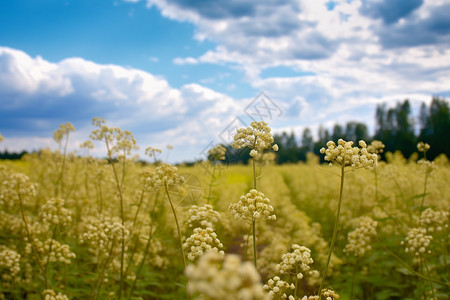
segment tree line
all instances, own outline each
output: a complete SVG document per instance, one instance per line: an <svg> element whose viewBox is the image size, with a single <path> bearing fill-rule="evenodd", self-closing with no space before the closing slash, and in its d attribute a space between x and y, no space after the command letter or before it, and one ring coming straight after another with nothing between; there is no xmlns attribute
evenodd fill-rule
<svg viewBox="0 0 450 300"><path fill-rule="evenodd" d="M365 123L352 121L343 125L336 123L331 130L322 126L318 128L317 139L314 139L311 129L306 126L299 139L295 132L275 134L274 139L279 146L277 157L278 163L293 163L306 160L306 154L312 152L319 155L319 150L330 140L336 141L340 138L357 143L360 139L369 143L373 140L381 140L385 145L385 152L401 151L405 157L409 157L412 153L417 152L416 144L420 141L428 143L432 146L427 155L430 160L442 153L450 157L450 109L448 100L438 97L433 97L429 105L422 103L418 118L413 116L410 101L407 99L402 102L398 102L394 107L388 108L386 103L377 106L375 116L375 133L371 136ZM242 152L238 158L229 156L227 157L230 161L247 163L249 158L248 153ZM227 152L233 153L233 149L228 145Z"/></svg>

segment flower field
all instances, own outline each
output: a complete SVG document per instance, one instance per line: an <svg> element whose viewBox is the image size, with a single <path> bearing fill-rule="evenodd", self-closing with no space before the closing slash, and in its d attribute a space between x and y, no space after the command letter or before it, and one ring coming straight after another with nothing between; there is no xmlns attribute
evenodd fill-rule
<svg viewBox="0 0 450 300"><path fill-rule="evenodd" d="M342 140L329 143L320 151L328 164L319 164L319 157L311 153L305 163L276 165L271 160L278 149L267 125L257 121L237 132L233 146L237 149L250 148L252 159L248 165L228 165L225 161L225 148L220 146L210 150L210 160L191 166L174 166L157 161L162 150L149 147L146 152L153 164L139 162L132 156L137 144L130 132L107 127L102 119L95 119L91 140L106 147L105 159L91 157L88 150L95 145L90 141L83 143L80 153L67 153L70 132L75 129L67 123L55 132L55 141L61 146L59 151L44 150L26 156L19 161L0 161L0 299L332 299L446 299L450 293L449 273L450 164L443 154L431 162L426 159L427 144L420 143L416 153L406 160L400 153L386 153L387 161L378 161L378 153L382 151L382 142L352 144Z"/></svg>

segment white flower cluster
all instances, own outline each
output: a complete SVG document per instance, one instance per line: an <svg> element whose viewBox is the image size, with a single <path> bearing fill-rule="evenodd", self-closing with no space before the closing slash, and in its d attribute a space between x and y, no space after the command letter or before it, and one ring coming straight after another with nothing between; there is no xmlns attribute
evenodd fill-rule
<svg viewBox="0 0 450 300"><path fill-rule="evenodd" d="M358 142L361 148L353 147L353 143L351 140L347 142L339 138L337 147L333 141L329 141L327 144L327 149L323 148L320 149L320 153L325 154L324 160L331 162L329 164L335 164L342 167L351 167L355 169L363 167L367 169L371 168L377 165L378 158L377 154L373 153L369 153L366 143L362 140Z"/></svg>
<svg viewBox="0 0 450 300"><path fill-rule="evenodd" d="M213 148L208 151L208 156L209 154L210 159L218 161L219 160L225 160L226 149L224 146L220 145L217 146Z"/></svg>
<svg viewBox="0 0 450 300"><path fill-rule="evenodd" d="M205 252L212 251L219 253L221 255L225 255L224 251L219 249L223 248L223 245L217 237L217 235L212 228L209 227L205 229L203 228L195 228L193 234L187 239L183 245L183 249L187 250L188 253L187 256L189 260L194 261L198 258L202 256Z"/></svg>
<svg viewBox="0 0 450 300"><path fill-rule="evenodd" d="M215 228L214 224L218 222L221 218L220 213L214 210L212 205L206 204L202 206L198 206L194 205L188 210L188 215L187 219L186 224L188 228L199 228L197 227L206 228L210 227Z"/></svg>
<svg viewBox="0 0 450 300"><path fill-rule="evenodd" d="M378 223L369 217L361 217L359 221L359 227L353 231L349 232L347 237L348 243L345 247L343 251L348 255L352 255L356 257L361 257L367 252L371 250L371 243L372 239L376 236L376 228Z"/></svg>
<svg viewBox="0 0 450 300"><path fill-rule="evenodd" d="M430 145L428 143L420 142L417 144L417 148L419 152L426 152L430 149Z"/></svg>
<svg viewBox="0 0 450 300"><path fill-rule="evenodd" d="M236 255L229 254L224 256L214 252L208 252L199 259L197 263L189 265L186 270L188 281L187 289L190 295L197 294L204 297L203 299L232 300L250 300L269 299L267 294L264 293L263 287L260 281L260 276L254 267L252 263L248 262L241 263L240 258Z"/></svg>
<svg viewBox="0 0 450 300"><path fill-rule="evenodd" d="M381 141L377 140L373 140L370 145L367 146L367 149L369 153L373 153L378 154L383 153L385 146Z"/></svg>
<svg viewBox="0 0 450 300"><path fill-rule="evenodd" d="M57 143L61 143L62 139L63 139L64 135L68 135L70 131L75 131L75 127L69 122L65 123L67 124L60 124L59 128L53 134L54 139Z"/></svg>
<svg viewBox="0 0 450 300"><path fill-rule="evenodd" d="M169 164L163 164L157 167L153 173L148 178L150 186L155 189L158 189L166 186L168 190L175 188L175 187L184 183L185 179L177 173L177 168Z"/></svg>
<svg viewBox="0 0 450 300"><path fill-rule="evenodd" d="M251 221L261 219L275 220L277 215L273 214L274 208L270 205L270 201L262 192L258 192L256 189L252 189L245 195L241 196L239 202L230 204L229 209L232 215L234 215L236 219L242 219Z"/></svg>
<svg viewBox="0 0 450 300"><path fill-rule="evenodd" d="M4 140L4 138L2 134L0 134L0 142Z"/></svg>
<svg viewBox="0 0 450 300"><path fill-rule="evenodd" d="M91 252L96 254L101 253L106 255L111 248L116 249L120 247L116 247L121 244L124 236L126 242L128 240L130 233L121 223L119 218L102 217L98 218L92 217L87 218L84 231L80 239L81 243L86 243L89 247ZM96 259L98 255L94 255L93 258Z"/></svg>
<svg viewBox="0 0 450 300"><path fill-rule="evenodd" d="M66 226L70 225L72 220L71 215L71 211L64 207L64 200L60 198L52 198L47 201L47 203L43 205L41 210L41 214L43 221L52 225L57 225Z"/></svg>
<svg viewBox="0 0 450 300"><path fill-rule="evenodd" d="M427 233L425 228L420 227L418 228L414 228L410 229L406 238L406 241L402 241L401 244L405 246L405 253L412 253L416 255L425 254L427 248L430 244L433 237L425 234ZM428 254L432 251L428 250Z"/></svg>
<svg viewBox="0 0 450 300"><path fill-rule="evenodd" d="M69 300L69 298L65 295L59 292L58 291L58 295L54 290L48 289L47 289L42 292L42 293L44 300Z"/></svg>
<svg viewBox="0 0 450 300"><path fill-rule="evenodd" d="M57 241L52 239L47 239L44 243L34 238L33 242L38 252L41 256L44 264L48 262L57 262L66 264L70 264L72 259L75 259L76 257L75 253L72 252L70 248L67 244L61 244ZM27 254L31 254L33 250L32 249L32 245L29 243L27 243L25 250Z"/></svg>
<svg viewBox="0 0 450 300"><path fill-rule="evenodd" d="M9 281L14 280L16 277L20 272L20 261L21 255L15 251L7 248L1 251L0 252L0 267L1 273L0 271L2 281L6 282Z"/></svg>
<svg viewBox="0 0 450 300"><path fill-rule="evenodd" d="M271 133L271 129L266 122L259 122L253 121L250 127L237 129L237 133L234 137L234 141L231 146L238 149L249 147L251 149L250 156L255 157L258 153L266 149L272 148L274 151L278 151L278 145L271 145L274 141L273 137Z"/></svg>
<svg viewBox="0 0 450 300"><path fill-rule="evenodd" d="M281 263L275 266L276 271L280 274L291 274L296 275L297 279L301 279L304 277L304 273L314 276L318 276L318 271L314 270L311 270L310 266L313 262L313 259L311 257L311 250L303 246L299 246L298 244L292 244L292 251L287 253L283 254L281 258Z"/></svg>
<svg viewBox="0 0 450 300"><path fill-rule="evenodd" d="M268 280L267 285L266 283L263 287L265 291L266 290L271 298L272 299L287 299L288 297L286 293L287 290L290 289L294 290L295 289L295 285L282 280L278 276L274 276L273 278ZM289 296L289 300L294 299L293 296Z"/></svg>
<svg viewBox="0 0 450 300"><path fill-rule="evenodd" d="M162 150L157 148L151 147L147 147L145 150L145 154L149 156L150 158L152 157L156 157L157 153L161 154L162 152Z"/></svg>
<svg viewBox="0 0 450 300"><path fill-rule="evenodd" d="M430 161L426 159L420 159L417 163L419 167L421 172L430 175L436 168L436 166L434 161Z"/></svg>
<svg viewBox="0 0 450 300"><path fill-rule="evenodd" d="M449 213L446 211L435 211L431 208L427 208L427 209L423 211L420 217L420 225L427 230L428 233L438 232L442 232L444 228L448 228L449 218Z"/></svg>
<svg viewBox="0 0 450 300"><path fill-rule="evenodd" d="M27 175L20 173L12 173L9 178L1 183L0 194L0 199L4 204L5 206L10 207L15 204L14 202L18 203L20 199L24 204L36 196L37 192L36 193L37 184L31 182L31 181Z"/></svg>
<svg viewBox="0 0 450 300"><path fill-rule="evenodd" d="M326 300L334 300L339 299L339 295L337 293L330 289L323 289L321 293L323 299L324 298Z"/></svg>

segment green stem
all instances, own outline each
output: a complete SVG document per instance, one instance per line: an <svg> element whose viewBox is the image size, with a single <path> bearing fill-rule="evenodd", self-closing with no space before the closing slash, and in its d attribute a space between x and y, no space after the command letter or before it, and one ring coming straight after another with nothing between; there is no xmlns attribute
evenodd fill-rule
<svg viewBox="0 0 450 300"><path fill-rule="evenodd" d="M431 278L425 276L417 272L409 266L409 264L404 261L393 252L393 251L386 247L386 246L378 237L378 240L385 251L386 251L390 254L395 258L403 265L412 273L418 277L422 279L427 280L432 282L437 283L444 286L450 287L450 284Z"/></svg>
<svg viewBox="0 0 450 300"><path fill-rule="evenodd" d="M16 192L18 192L20 211L21 211L22 219L24 223L28 239L31 245L33 251L36 257L36 259L41 270L44 275L45 285L46 289L48 289L48 281L46 275L45 269L42 264L40 255L36 248L36 247L31 237L31 234L29 230L28 223L25 216L23 206L23 201L19 191Z"/></svg>
<svg viewBox="0 0 450 300"><path fill-rule="evenodd" d="M252 159L253 171L253 188L256 189L257 185L256 170L256 165L254 156Z"/></svg>
<svg viewBox="0 0 450 300"><path fill-rule="evenodd" d="M428 277L431 277L431 274L429 269L428 266L426 259L426 258L422 253L422 257L423 259L424 265L427 271ZM431 288L432 296L433 294L433 299L438 299L435 297L434 288L432 282L429 282Z"/></svg>
<svg viewBox="0 0 450 300"><path fill-rule="evenodd" d="M354 264L354 266L352 276L351 291L350 295L350 299L353 299L354 288L356 273L357 266L358 264L358 260L356 260Z"/></svg>
<svg viewBox="0 0 450 300"><path fill-rule="evenodd" d="M119 194L120 202L120 211L122 227L122 231L121 264L120 280L119 287L119 295L118 299L120 300L121 298L124 280L124 265L125 243L125 226L123 200L122 189L112 157L107 137L105 135L105 140L109 159L112 167L115 178L116 183Z"/></svg>
<svg viewBox="0 0 450 300"><path fill-rule="evenodd" d="M253 245L253 257L255 269L257 269L257 259L256 242L256 221L253 217L252 223L252 227Z"/></svg>
<svg viewBox="0 0 450 300"><path fill-rule="evenodd" d="M323 274L322 280L319 289L319 297L321 297L321 292L325 282L331 257L334 247L336 239L338 228L340 212L342 199L344 183L344 175L345 167L341 165L341 174L340 191L338 205L336 217L334 226L332 240L328 255L326 264L324 269Z"/></svg>
<svg viewBox="0 0 450 300"><path fill-rule="evenodd" d="M425 177L424 187L423 196L421 202L419 213L421 213L424 205L425 195L426 197L427 186L428 174L428 170L426 170Z"/></svg>
<svg viewBox="0 0 450 300"><path fill-rule="evenodd" d="M178 220L175 210L168 191L167 185L168 184L164 183L165 191L169 201L172 211L174 216L177 229L180 247L182 258L183 259L184 271L186 268L186 261L183 248L182 238Z"/></svg>
<svg viewBox="0 0 450 300"><path fill-rule="evenodd" d="M209 190L207 199L208 205L210 202L212 191L212 186L215 180L215 174L216 164L213 164L213 171L211 176L211 180L209 186Z"/></svg>

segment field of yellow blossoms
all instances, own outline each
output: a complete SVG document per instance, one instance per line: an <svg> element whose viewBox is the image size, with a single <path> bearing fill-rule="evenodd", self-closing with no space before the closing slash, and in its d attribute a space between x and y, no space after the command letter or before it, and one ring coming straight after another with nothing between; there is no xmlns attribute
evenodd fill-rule
<svg viewBox="0 0 450 300"><path fill-rule="evenodd" d="M131 132L109 127L103 119L95 118L90 139L82 144L79 153L69 153L70 133L75 130L70 123L61 125L54 135L59 151L44 150L23 157L20 161L0 161L0 299L285 299L447 299L450 294L449 271L450 164L444 154L431 161L425 157L430 145L419 142L416 154L406 159L399 153L385 153L386 161L378 161L384 146L381 141L329 141L320 152L326 164L319 164L320 157L309 153L307 162L288 165L275 165L272 160L278 149L267 123L257 122L236 132L232 146L237 151L248 149L252 158L247 165L228 165L225 161L225 147L219 146L210 150L209 160L192 166L173 166L157 160L162 151L145 145L148 163L137 162L134 153L138 146ZM105 148L104 159L94 158L88 154L96 142Z"/></svg>

